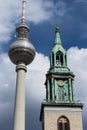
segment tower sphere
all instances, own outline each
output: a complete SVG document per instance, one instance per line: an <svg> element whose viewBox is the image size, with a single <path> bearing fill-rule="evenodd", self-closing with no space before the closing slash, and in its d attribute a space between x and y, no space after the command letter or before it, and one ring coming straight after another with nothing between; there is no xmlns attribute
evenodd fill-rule
<svg viewBox="0 0 87 130"><path fill-rule="evenodd" d="M8 52L11 61L15 64L16 64L16 65L20 63L24 63L26 65L30 64L33 60L35 56L35 49L31 42L29 41L28 36L29 28L25 25L19 25L21 26L17 27L16 31L18 32L18 36L16 41L11 44L9 51L9 54Z"/></svg>
<svg viewBox="0 0 87 130"><path fill-rule="evenodd" d="M9 57L12 62L17 65L21 63L24 63L26 65L30 64L33 60L35 56L35 49L31 42L29 41L28 36L29 28L26 24L25 14L26 10L25 12L26 2L26 0L22 0L22 14L21 25L20 25L16 28L17 36L17 40L11 44L8 54L9 54Z"/></svg>

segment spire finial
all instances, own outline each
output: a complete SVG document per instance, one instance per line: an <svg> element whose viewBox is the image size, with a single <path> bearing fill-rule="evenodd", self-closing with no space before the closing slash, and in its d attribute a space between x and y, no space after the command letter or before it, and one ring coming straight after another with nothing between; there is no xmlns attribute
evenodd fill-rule
<svg viewBox="0 0 87 130"><path fill-rule="evenodd" d="M22 0L22 16L21 23L23 26L26 22L26 17L25 19L26 13L26 0Z"/></svg>
<svg viewBox="0 0 87 130"><path fill-rule="evenodd" d="M56 25L55 33L60 32L59 27L60 26Z"/></svg>

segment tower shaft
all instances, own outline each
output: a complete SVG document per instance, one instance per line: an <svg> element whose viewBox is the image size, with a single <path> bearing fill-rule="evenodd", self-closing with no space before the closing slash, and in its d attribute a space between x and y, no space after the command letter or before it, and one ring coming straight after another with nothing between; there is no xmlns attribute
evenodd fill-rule
<svg viewBox="0 0 87 130"><path fill-rule="evenodd" d="M15 102L14 117L14 129L12 130L25 130L25 80L26 66L23 64L19 64L19 66L18 64L16 68L17 74L16 89Z"/></svg>

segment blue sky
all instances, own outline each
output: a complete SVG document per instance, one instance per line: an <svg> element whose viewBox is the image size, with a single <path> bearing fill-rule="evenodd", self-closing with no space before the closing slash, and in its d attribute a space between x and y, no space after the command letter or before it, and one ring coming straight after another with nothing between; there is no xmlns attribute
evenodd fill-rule
<svg viewBox="0 0 87 130"><path fill-rule="evenodd" d="M49 68L49 58L50 52L54 44L55 36L55 26L59 24L61 36L63 46L66 48L68 57L68 66L70 67L71 71L73 71L76 76L75 79L75 95L76 99L81 100L84 104L83 112L83 116L84 130L86 130L87 126L86 119L87 121L87 116L86 112L87 108L87 56L87 1L85 0L65 0L67 1L61 0L27 0L27 11L26 15L27 23L30 27L30 31L29 36L31 42L32 42L36 49L36 57L33 63L29 66L28 67L28 71L26 75L26 128L35 130L36 129L41 129L41 125L39 121L40 105L43 100L45 97L45 88L44 84L45 80L45 75L47 71ZM0 87L0 123L0 129L6 130L7 129L11 130L12 129L13 121L13 110L14 104L15 86L16 78L15 65L12 64L9 59L7 53L9 49L10 44L15 40L15 28L20 24L21 14L21 9L22 3L21 5L22 0L18 0L12 1L14 0L1 0L0 3L0 59L0 80L1 78Z"/></svg>

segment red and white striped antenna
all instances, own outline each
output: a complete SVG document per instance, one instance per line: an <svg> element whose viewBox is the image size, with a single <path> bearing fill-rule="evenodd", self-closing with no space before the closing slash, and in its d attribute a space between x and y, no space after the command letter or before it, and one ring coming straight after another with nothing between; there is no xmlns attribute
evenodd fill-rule
<svg viewBox="0 0 87 130"><path fill-rule="evenodd" d="M21 23L22 25L26 24L26 0L22 0L22 16Z"/></svg>

